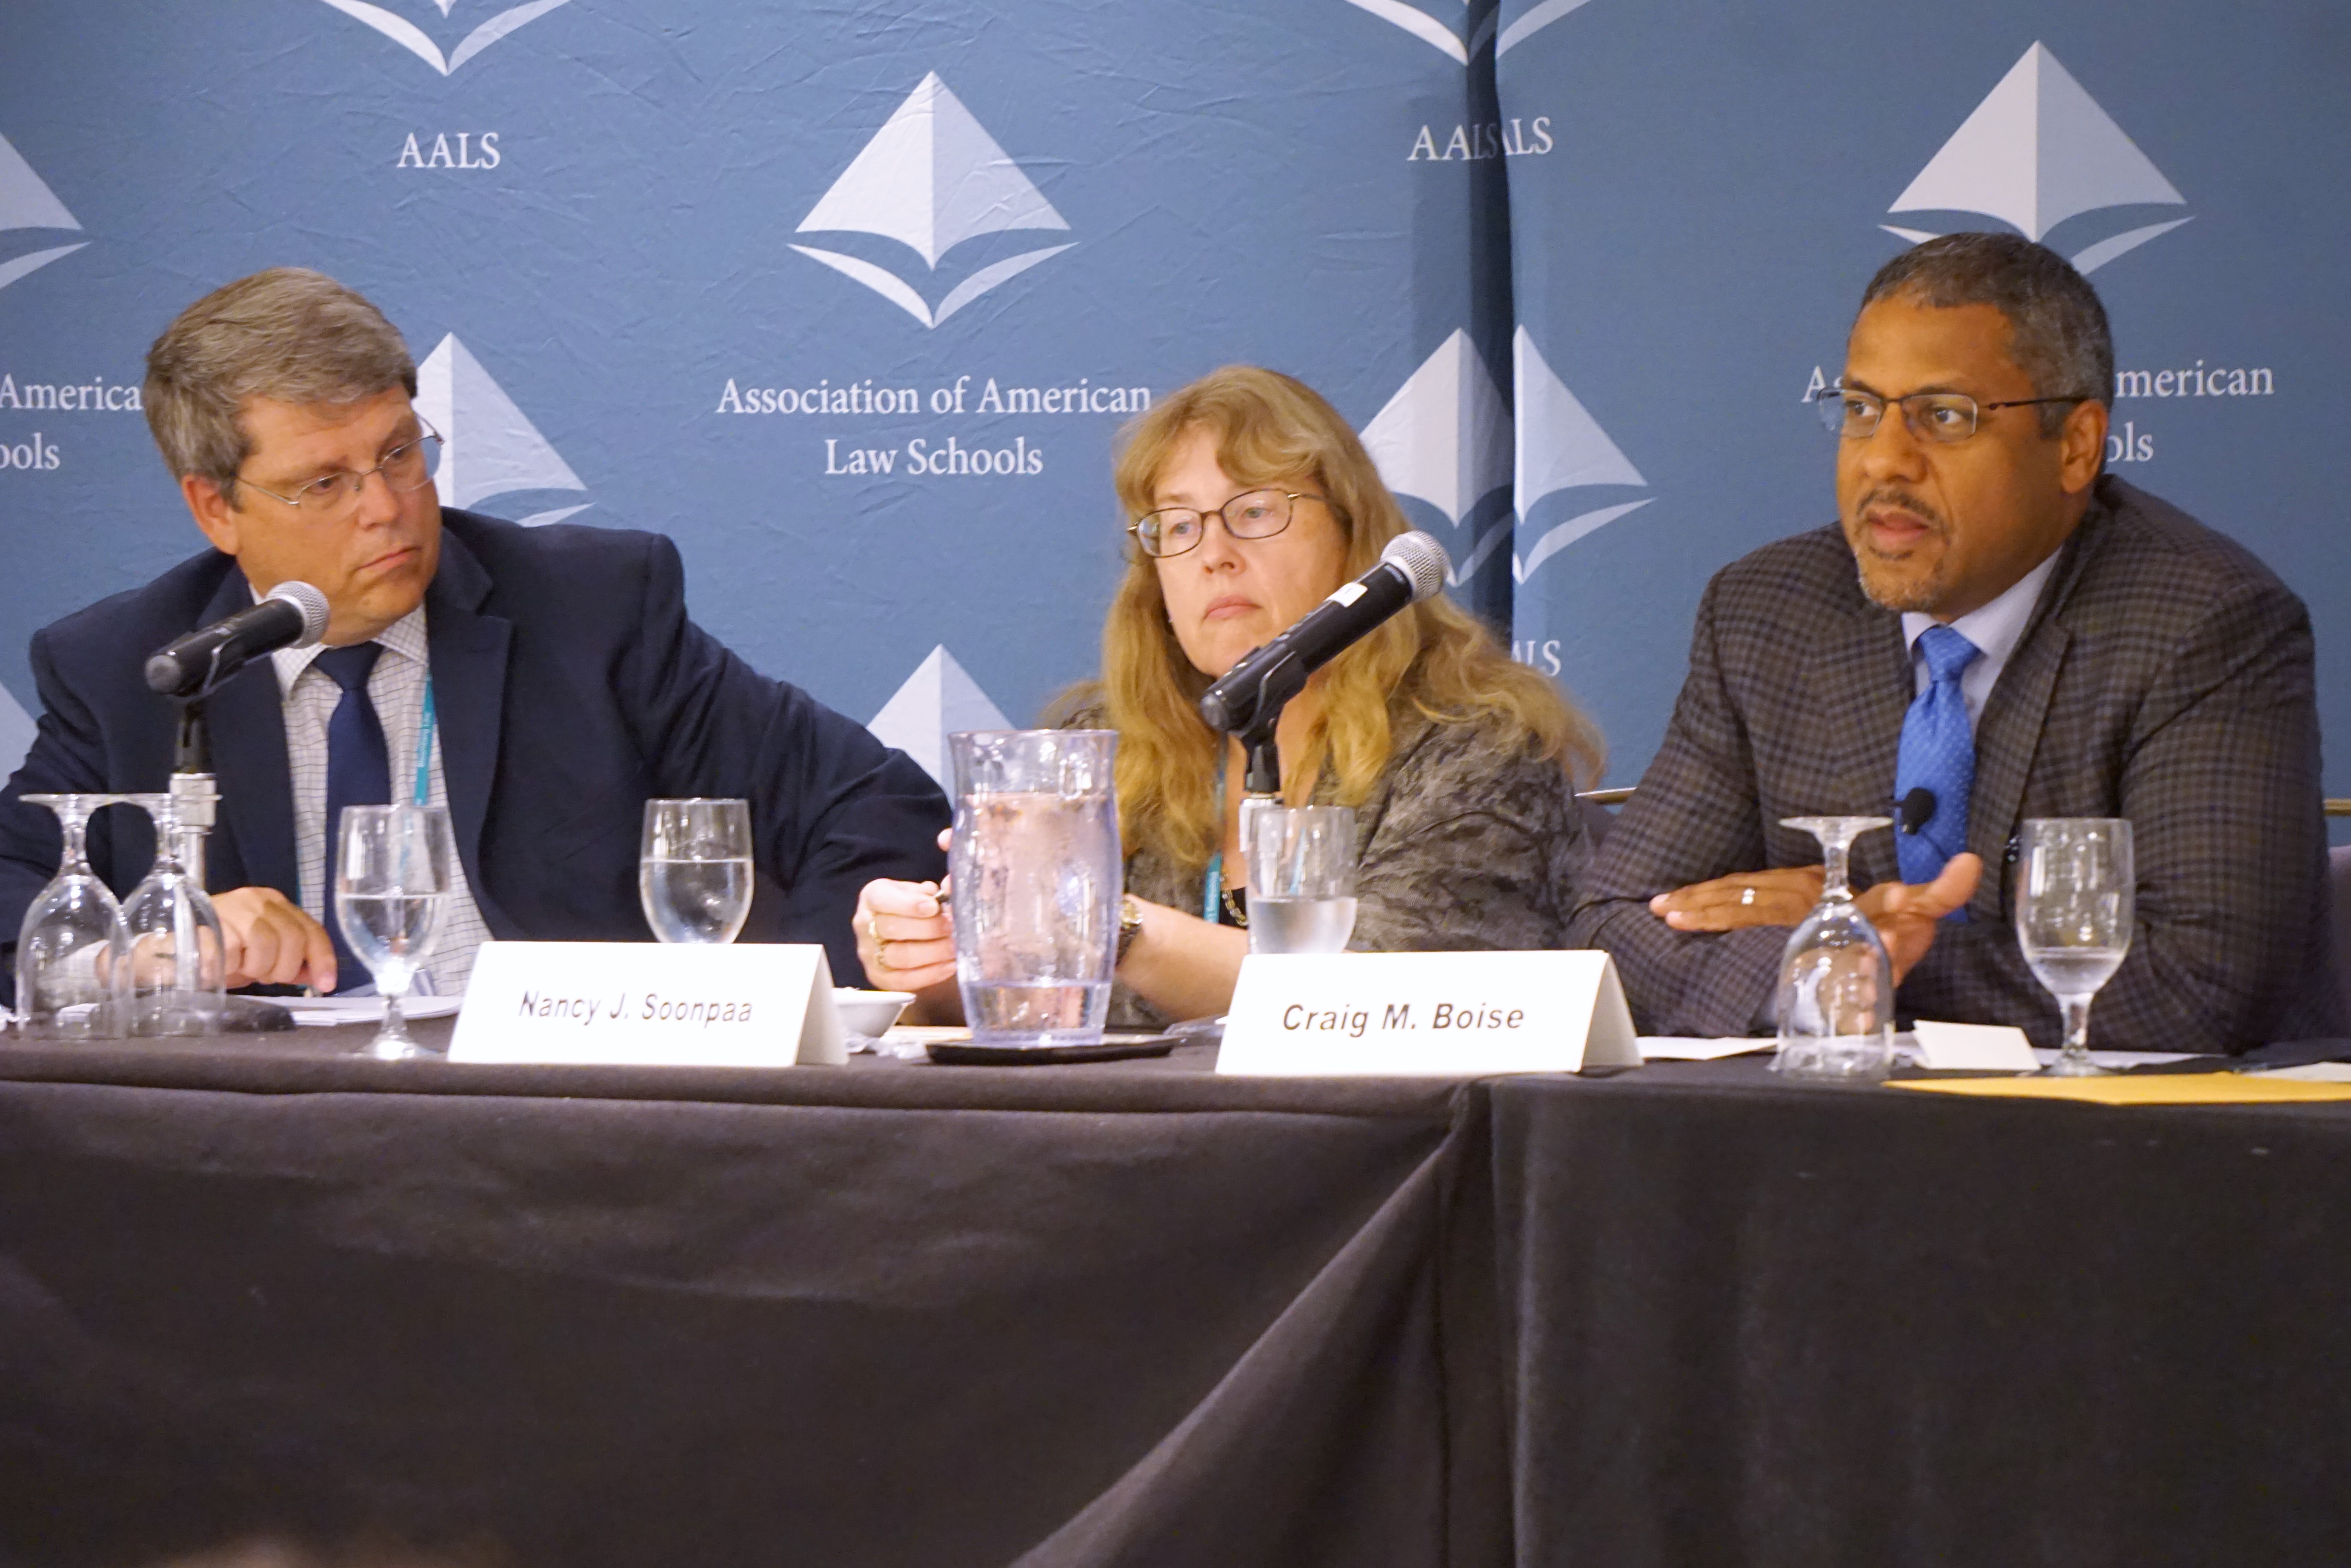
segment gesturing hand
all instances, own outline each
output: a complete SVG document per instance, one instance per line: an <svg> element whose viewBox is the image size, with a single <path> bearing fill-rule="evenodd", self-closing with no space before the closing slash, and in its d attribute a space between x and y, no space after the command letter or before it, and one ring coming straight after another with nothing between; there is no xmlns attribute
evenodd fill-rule
<svg viewBox="0 0 2351 1568"><path fill-rule="evenodd" d="M1857 896L1856 904L1876 927L1887 950L1896 985L1928 951L1943 916L1963 906L1971 895L1982 873L1982 859L1971 852L1953 856L1931 883L1907 884L1896 881L1877 883Z"/></svg>
<svg viewBox="0 0 2351 1568"><path fill-rule="evenodd" d="M224 926L226 986L231 988L259 983L309 986L325 995L337 987L337 963L330 939L323 926L274 888L248 886L214 895L213 903Z"/></svg>

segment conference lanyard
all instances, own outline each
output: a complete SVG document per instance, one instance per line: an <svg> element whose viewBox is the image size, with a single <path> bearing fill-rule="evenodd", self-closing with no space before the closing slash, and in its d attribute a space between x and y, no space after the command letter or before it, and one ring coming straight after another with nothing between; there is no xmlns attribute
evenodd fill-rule
<svg viewBox="0 0 2351 1568"><path fill-rule="evenodd" d="M1220 845L1207 866L1201 918L1213 925L1220 923L1220 902L1222 894L1222 854ZM1229 752L1228 747L1217 776L1215 793L1215 816L1220 840L1222 835L1228 777L1229 769Z"/></svg>
<svg viewBox="0 0 2351 1568"><path fill-rule="evenodd" d="M433 684L428 673L425 683L423 703L415 752L413 803L422 808L430 804L430 769L436 732L435 706Z"/></svg>

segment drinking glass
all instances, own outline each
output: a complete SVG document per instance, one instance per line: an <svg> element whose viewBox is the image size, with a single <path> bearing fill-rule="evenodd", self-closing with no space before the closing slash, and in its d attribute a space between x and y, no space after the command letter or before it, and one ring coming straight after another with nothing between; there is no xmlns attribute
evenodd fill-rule
<svg viewBox="0 0 2351 1568"><path fill-rule="evenodd" d="M2135 882L2131 823L2121 819L2027 819L2020 834L2015 909L2018 937L2027 965L2059 1003L2065 1031L2061 1057L2045 1071L2054 1077L2093 1076L2105 1072L2088 1057L2086 1021L2092 998L2121 965L2133 937Z"/></svg>
<svg viewBox="0 0 2351 1568"><path fill-rule="evenodd" d="M748 915L754 886L751 832L747 801L731 799L650 800L645 804L640 875L641 902L652 931L659 942L722 945L735 941Z"/></svg>
<svg viewBox="0 0 2351 1568"><path fill-rule="evenodd" d="M375 1057L392 1061L426 1055L407 1032L401 1000L437 940L451 883L452 837L446 808L395 804L348 806L342 813L336 865L335 914L348 946L369 968L386 1004L383 1027L368 1050Z"/></svg>
<svg viewBox="0 0 2351 1568"><path fill-rule="evenodd" d="M1784 819L1782 825L1809 831L1822 842L1823 855L1823 887L1821 901L1792 934L1783 951L1778 989L1778 1048L1774 1070L1799 1077L1851 1080L1882 1078L1893 1066L1892 1019L1895 988L1889 958L1876 930L1852 898L1847 884L1848 852L1853 841L1865 832L1892 825L1886 817L1821 817Z"/></svg>
<svg viewBox="0 0 2351 1568"><path fill-rule="evenodd" d="M1112 779L1116 732L1105 730L957 732L948 737L957 794L951 855L953 923L959 985L976 1042L1029 1047L1099 1043L1111 992L1123 874Z"/></svg>
<svg viewBox="0 0 2351 1568"><path fill-rule="evenodd" d="M1269 804L1256 814L1249 841L1248 929L1250 950L1256 953L1332 953L1343 951L1357 915L1357 873L1354 811L1346 806L1293 807Z"/></svg>
<svg viewBox="0 0 2351 1568"><path fill-rule="evenodd" d="M119 798L146 810L154 823L155 858L146 877L122 903L129 960L127 985L128 1032L134 1036L200 1037L219 1032L225 1009L225 949L222 925L209 894L186 870L181 857L182 832L176 797L167 793L141 793Z"/></svg>
<svg viewBox="0 0 2351 1568"><path fill-rule="evenodd" d="M121 910L110 889L94 873L87 859L86 832L89 815L113 797L78 794L28 794L22 800L51 809L60 821L63 846L58 873L28 907L20 927L16 963L16 1004L26 1035L38 1040L84 1039L105 1033L111 1024L105 1017L127 977L128 943Z"/></svg>

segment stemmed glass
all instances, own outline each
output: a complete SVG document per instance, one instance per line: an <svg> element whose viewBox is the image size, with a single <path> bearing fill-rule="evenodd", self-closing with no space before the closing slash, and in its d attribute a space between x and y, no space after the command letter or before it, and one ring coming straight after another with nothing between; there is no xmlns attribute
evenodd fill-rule
<svg viewBox="0 0 2351 1568"><path fill-rule="evenodd" d="M336 866L335 913L349 947L370 968L386 1005L382 1030L368 1048L370 1055L395 1061L426 1055L407 1032L401 1002L437 940L450 885L453 840L445 808L402 804L349 806L343 810Z"/></svg>
<svg viewBox="0 0 2351 1568"><path fill-rule="evenodd" d="M1343 805L1295 808L1269 804L1256 816L1247 845L1249 853L1249 938L1252 953L1332 953L1343 951L1357 916L1357 872L1354 810Z"/></svg>
<svg viewBox="0 0 2351 1568"><path fill-rule="evenodd" d="M147 876L123 903L122 912L129 948L129 1033L135 1036L199 1036L218 1033L225 1009L225 951L222 925L209 894L186 871L181 857L181 830L176 799L168 793L141 793L118 797L146 810L154 823L155 856Z"/></svg>
<svg viewBox="0 0 2351 1568"><path fill-rule="evenodd" d="M1861 833L1892 825L1886 817L1820 817L1785 819L1782 825L1808 831L1821 841L1823 852L1823 888L1820 903L1792 932L1783 950L1778 990L1778 1048L1774 1069L1796 1076L1854 1080L1883 1077L1893 1062L1892 1018L1895 988L1889 958L1877 932L1849 894L1847 868L1849 846Z"/></svg>
<svg viewBox="0 0 2351 1568"><path fill-rule="evenodd" d="M641 903L653 933L660 942L721 945L735 941L749 912L754 885L751 833L747 801L737 799L655 799L645 804L640 877Z"/></svg>
<svg viewBox="0 0 2351 1568"><path fill-rule="evenodd" d="M2059 1077L2100 1075L2107 1071L2089 1059L2085 1025L2092 998L2124 961L2133 936L2135 882L2131 823L2122 819L2027 819L2020 834L2015 918L2020 945L2028 966L2059 1003L2065 1029L2062 1054L2045 1071Z"/></svg>
<svg viewBox="0 0 2351 1568"><path fill-rule="evenodd" d="M109 1032L109 1021L99 1016L117 998L127 974L127 942L121 909L110 890L94 873L87 859L86 834L89 816L111 796L70 794L26 794L24 801L49 808L59 820L63 841L59 871L26 911L16 952L16 1002L26 1033L38 1039L79 1039Z"/></svg>

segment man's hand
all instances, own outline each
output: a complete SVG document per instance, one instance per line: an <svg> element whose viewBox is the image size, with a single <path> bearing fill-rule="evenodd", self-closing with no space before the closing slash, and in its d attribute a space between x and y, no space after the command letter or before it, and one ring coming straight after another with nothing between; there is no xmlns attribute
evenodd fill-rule
<svg viewBox="0 0 2351 1568"><path fill-rule="evenodd" d="M1721 932L1756 925L1793 925L1802 922L1819 900L1823 883L1823 868L1814 865L1737 873L1685 887L1653 897L1650 909L1677 932Z"/></svg>
<svg viewBox="0 0 2351 1568"><path fill-rule="evenodd" d="M1650 909L1677 931L1720 932L1757 925L1792 926L1802 922L1819 900L1824 879L1822 867L1809 866L1737 873L1661 894L1650 901ZM1855 903L1875 925L1887 949L1897 984L1930 948L1938 921L1968 902L1982 872L1982 861L1971 852L1954 856L1933 882L1926 884L1878 883L1857 896Z"/></svg>
<svg viewBox="0 0 2351 1568"><path fill-rule="evenodd" d="M323 927L274 888L248 886L216 894L213 899L225 935L226 985L231 988L259 983L311 986L322 994L332 992L337 982L336 961L330 939Z"/></svg>
<svg viewBox="0 0 2351 1568"><path fill-rule="evenodd" d="M1964 852L1951 858L1931 883L1907 885L1897 881L1877 883L1856 897L1856 904L1873 923L1887 950L1897 986L1929 949L1940 919L1966 904L1983 872L1980 857Z"/></svg>

